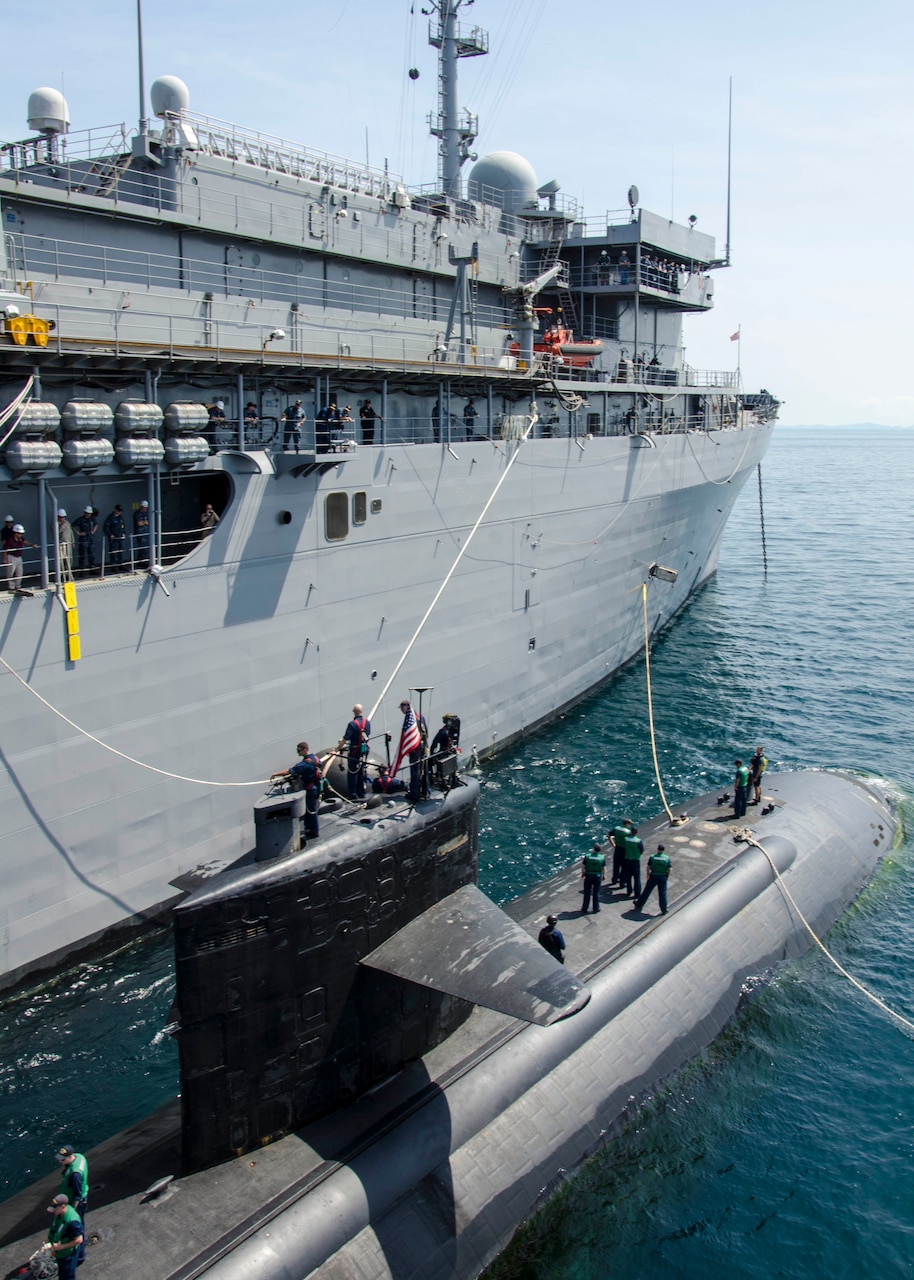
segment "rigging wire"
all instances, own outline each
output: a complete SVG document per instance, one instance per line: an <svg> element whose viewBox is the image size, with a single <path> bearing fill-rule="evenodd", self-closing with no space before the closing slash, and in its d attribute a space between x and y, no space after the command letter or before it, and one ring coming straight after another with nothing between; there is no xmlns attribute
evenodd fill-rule
<svg viewBox="0 0 914 1280"><path fill-rule="evenodd" d="M914 1033L914 1023L895 1011L867 988L862 983L846 970L820 939L796 902L770 854L748 829L741 829L736 835L746 843L760 850L769 862L776 879L794 910L814 942L839 973L865 996L869 1000L898 1023Z"/></svg>
<svg viewBox="0 0 914 1280"><path fill-rule="evenodd" d="M650 736L655 775L662 803L671 825L681 825L683 819L677 819L672 812L668 803L664 792L659 768L653 712L651 671L650 670L650 642L647 603L647 581L641 584L644 626L644 644L648 711Z"/></svg>
<svg viewBox="0 0 914 1280"><path fill-rule="evenodd" d="M78 733L108 751L126 761L164 777L210 787L225 787L268 786L272 779L233 782L225 781L212 781L189 777L162 769L130 756L100 739L68 718L65 714L47 700L0 656L0 664L41 703Z"/></svg>
<svg viewBox="0 0 914 1280"><path fill-rule="evenodd" d="M31 397L34 384L34 375L30 375L24 387L0 413L0 431L11 419L14 419L12 425L0 441L0 448L3 448L16 429L21 418L21 410Z"/></svg>
<svg viewBox="0 0 914 1280"><path fill-rule="evenodd" d="M513 453L484 506L406 647L391 673L368 716L369 720L373 719L424 627L428 619L443 593L513 466L538 419L538 413L535 403L531 406L528 425L519 440Z"/></svg>

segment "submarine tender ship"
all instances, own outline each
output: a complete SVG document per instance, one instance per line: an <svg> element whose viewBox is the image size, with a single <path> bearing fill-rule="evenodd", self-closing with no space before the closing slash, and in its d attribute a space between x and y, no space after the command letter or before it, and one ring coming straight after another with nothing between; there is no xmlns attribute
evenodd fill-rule
<svg viewBox="0 0 914 1280"><path fill-rule="evenodd" d="M460 21L464 0L438 0L429 32L439 58L439 174L431 186L410 187L391 174L191 112L186 85L169 75L151 84L152 117L136 128L74 130L61 93L41 88L29 99L29 136L0 145L0 493L10 586L0 597L0 713L6 726L0 830L5 890L0 908L0 986L158 913L244 851L253 780L265 779L303 732L317 748L336 742L350 700L383 688L411 643L403 686L436 683L436 705L474 708L468 739L490 752L554 715L617 670L643 643L638 585L658 562L676 572L650 582L649 627L665 624L714 571L728 514L768 447L777 404L767 393L744 394L736 372L692 369L683 356L682 319L713 307L714 270L724 264L710 235L640 208L634 187L625 210L592 217L514 152L492 151L463 173L478 122L457 108L457 63L487 53L487 33ZM399 683L377 709L375 727L394 728Z"/></svg>

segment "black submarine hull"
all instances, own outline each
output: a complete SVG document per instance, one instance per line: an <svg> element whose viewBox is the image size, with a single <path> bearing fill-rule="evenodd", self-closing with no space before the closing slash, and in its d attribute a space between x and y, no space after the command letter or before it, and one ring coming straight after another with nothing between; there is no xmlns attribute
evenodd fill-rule
<svg viewBox="0 0 914 1280"><path fill-rule="evenodd" d="M688 803L689 823L676 830L659 821L641 827L647 848L662 838L674 861L670 912L664 917L634 913L630 904L605 900L600 916L581 917L578 869L556 876L508 906L510 916L534 934L547 910L559 914L568 943L568 963L590 990L590 1001L573 1016L543 1027L478 1007L446 1039L365 1096L257 1153L180 1179L157 1201L127 1195L93 1211L93 1224L112 1232L91 1254L93 1274L121 1271L128 1258L153 1277L280 1277L290 1279L473 1277L501 1251L559 1170L574 1168L614 1127L631 1102L705 1048L734 1016L747 980L762 978L813 944L784 888L818 934L824 933L849 906L892 844L898 822L879 790L847 775L813 772L767 776L764 806L735 823L711 796ZM734 838L739 827L749 827L765 851Z"/></svg>

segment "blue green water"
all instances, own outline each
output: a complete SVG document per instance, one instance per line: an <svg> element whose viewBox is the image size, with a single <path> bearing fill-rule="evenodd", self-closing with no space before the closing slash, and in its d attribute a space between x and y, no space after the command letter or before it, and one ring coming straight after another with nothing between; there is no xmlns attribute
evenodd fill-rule
<svg viewBox="0 0 914 1280"><path fill-rule="evenodd" d="M534 1223L498 1265L500 1275L534 1280L701 1276L726 1269L735 1277L905 1276L914 1273L914 1044L817 956L809 956L758 995L716 1045L631 1118L628 1126ZM779 429L764 467L769 574L763 576L755 483L743 491L728 529L718 574L657 642L652 652L655 715L664 786L672 802L724 784L734 757L763 742L772 767L834 765L870 771L893 780L906 796L914 795L910 677L914 623L914 430ZM160 936L4 1004L0 1045L0 1182L6 1195L49 1169L49 1151L65 1137L91 1147L175 1092L175 1046L163 1035L173 988L167 942ZM497 899L509 897L570 862L624 810L639 820L660 809L650 756L643 665L635 662L596 696L484 769L480 883ZM910 911L914 859L910 840L889 861L829 939L841 962L907 1017L914 1017L914 927ZM472 709L462 708L467 748L472 744Z"/></svg>

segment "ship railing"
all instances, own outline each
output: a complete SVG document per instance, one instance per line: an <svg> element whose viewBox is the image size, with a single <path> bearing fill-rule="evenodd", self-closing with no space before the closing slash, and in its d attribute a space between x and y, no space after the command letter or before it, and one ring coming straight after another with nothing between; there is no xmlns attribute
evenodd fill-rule
<svg viewBox="0 0 914 1280"><path fill-rule="evenodd" d="M121 123L51 137L43 136L0 144L0 170L22 170L44 165L63 166L79 161L101 161L113 155L130 151L129 132L125 124Z"/></svg>
<svg viewBox="0 0 914 1280"><path fill-rule="evenodd" d="M200 149L212 155L250 164L261 169L268 169L349 191L385 198L402 182L398 175L324 152L312 150L298 143L259 131L247 130L229 122L189 112L182 114L181 120L189 122L194 129Z"/></svg>
<svg viewBox="0 0 914 1280"><path fill-rule="evenodd" d="M188 295L200 294L205 302L244 300L259 305L280 301L296 308L307 307L342 310L352 314L415 319L446 325L452 297L417 294L412 289L385 287L271 271L244 264L233 265L189 258L178 261L176 257L117 247L65 241L15 233L5 236L7 259L18 276L35 281L42 277L65 283L72 279L97 281L103 286L129 289L180 289ZM488 327L508 325L511 311L505 305L481 303L474 308L477 326Z"/></svg>
<svg viewBox="0 0 914 1280"><path fill-rule="evenodd" d="M468 370L515 372L521 368L516 357L507 351L508 333L491 345L467 342L462 353L457 338L445 346L442 332L392 332L382 324L376 330L337 328L323 319L306 320L296 314L292 324L275 340L276 324L257 311L248 311L249 318L235 321L216 318L206 305L194 314L180 314L168 309L168 299L161 299L161 311L132 305L129 291L124 291L120 307L95 307L74 303L44 303L38 294L33 306L37 315L55 322L47 343L47 351L95 353L109 351L116 356L132 352L157 357L253 361L272 367L285 365L402 370L414 373L420 368L464 368Z"/></svg>

